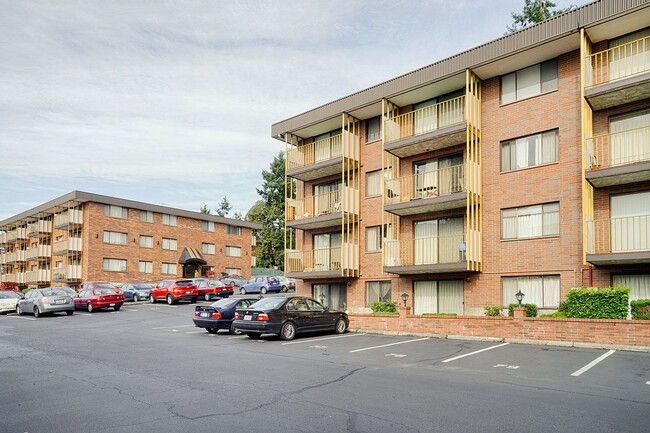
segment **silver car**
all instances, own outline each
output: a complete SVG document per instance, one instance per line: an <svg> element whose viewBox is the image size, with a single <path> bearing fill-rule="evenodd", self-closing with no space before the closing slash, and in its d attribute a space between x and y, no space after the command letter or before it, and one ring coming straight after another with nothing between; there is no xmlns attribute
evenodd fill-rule
<svg viewBox="0 0 650 433"><path fill-rule="evenodd" d="M74 304L70 296L66 291L56 287L48 287L40 289L33 289L26 293L24 299L19 300L16 310L18 314L33 313L36 318L42 314L66 311L66 315L72 315L75 309Z"/></svg>
<svg viewBox="0 0 650 433"><path fill-rule="evenodd" d="M0 291L0 312L15 312L16 310L17 304L21 297L19 293L12 291Z"/></svg>

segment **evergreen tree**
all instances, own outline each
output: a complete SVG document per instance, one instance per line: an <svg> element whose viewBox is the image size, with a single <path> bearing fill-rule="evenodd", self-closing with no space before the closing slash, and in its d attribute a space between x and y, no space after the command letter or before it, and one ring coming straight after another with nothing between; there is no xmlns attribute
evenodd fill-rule
<svg viewBox="0 0 650 433"><path fill-rule="evenodd" d="M513 33L524 28L564 13L570 10L573 6L565 9L553 10L552 9L557 7L556 3L550 0L524 0L525 4L522 13L519 14L514 12L510 13L513 19L513 24L507 27L507 33Z"/></svg>
<svg viewBox="0 0 650 433"><path fill-rule="evenodd" d="M207 204L205 202L202 207L200 209L200 213L203 214L210 215L212 211L210 210L212 209L207 208Z"/></svg>
<svg viewBox="0 0 650 433"><path fill-rule="evenodd" d="M219 207L215 212L215 214L222 217L226 217L232 208L226 196L225 195L219 205Z"/></svg>

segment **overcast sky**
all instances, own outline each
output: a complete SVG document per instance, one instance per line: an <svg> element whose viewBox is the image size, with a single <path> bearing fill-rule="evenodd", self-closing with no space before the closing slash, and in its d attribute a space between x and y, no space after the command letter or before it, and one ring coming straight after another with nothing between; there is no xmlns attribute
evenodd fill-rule
<svg viewBox="0 0 650 433"><path fill-rule="evenodd" d="M245 214L258 198L256 190L262 183L261 173L285 145L270 137L271 124L471 48L502 36L512 20L510 12L521 11L525 0L316 0L230 1L54 0L0 0L0 221L69 192L78 190L198 211L205 202L213 211L226 195L235 210ZM558 6L583 5L586 0L559 0Z"/></svg>

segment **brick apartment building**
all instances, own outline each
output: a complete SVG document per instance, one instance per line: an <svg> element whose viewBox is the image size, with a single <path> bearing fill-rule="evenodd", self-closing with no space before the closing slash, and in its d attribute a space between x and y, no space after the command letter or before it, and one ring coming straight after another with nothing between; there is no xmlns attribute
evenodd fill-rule
<svg viewBox="0 0 650 433"><path fill-rule="evenodd" d="M364 313L374 300L401 301L404 292L413 314L440 313L481 316L485 306L514 304L517 291L525 294L524 302L537 304L541 313L555 311L571 287L629 284L632 298L650 298L650 2L646 0L602 0L582 6L562 15L274 124L271 136L286 143L286 223L285 274L298 278L298 292L326 298L327 305Z"/></svg>
<svg viewBox="0 0 650 433"><path fill-rule="evenodd" d="M166 278L212 275L219 276L223 273L250 276L255 263L255 230L262 229L259 224L145 203L78 191L74 191L42 205L0 222L0 267L4 268L0 275L0 283L14 283L19 287L37 287L66 284L75 287L85 280L120 282L135 281L156 282Z"/></svg>

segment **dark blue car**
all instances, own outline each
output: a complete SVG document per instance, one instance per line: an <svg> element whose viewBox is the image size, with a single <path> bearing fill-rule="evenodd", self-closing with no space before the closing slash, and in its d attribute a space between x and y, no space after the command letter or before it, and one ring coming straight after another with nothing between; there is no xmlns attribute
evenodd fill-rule
<svg viewBox="0 0 650 433"><path fill-rule="evenodd" d="M124 301L133 301L135 302L144 300L148 300L150 295L150 290L153 286L152 284L142 283L125 283L121 288L124 295Z"/></svg>
<svg viewBox="0 0 650 433"><path fill-rule="evenodd" d="M195 326L206 329L210 333L215 333L220 329L225 329L229 330L230 334L235 335L239 334L232 325L236 309L246 308L259 300L259 297L233 297L221 299L208 306L196 306L193 319Z"/></svg>

